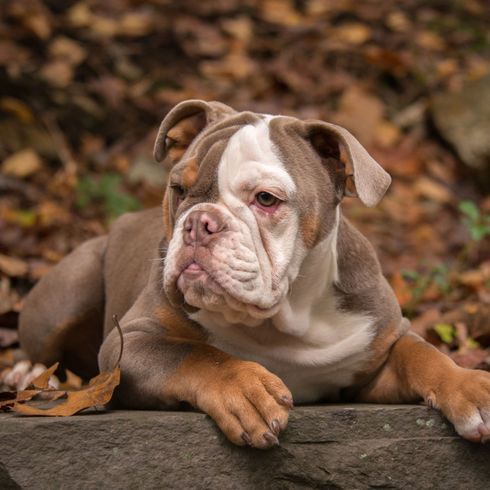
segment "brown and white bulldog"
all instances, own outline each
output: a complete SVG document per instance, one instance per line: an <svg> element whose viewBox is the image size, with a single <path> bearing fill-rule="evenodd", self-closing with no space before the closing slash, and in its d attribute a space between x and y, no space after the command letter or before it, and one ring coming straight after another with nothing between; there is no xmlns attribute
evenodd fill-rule
<svg viewBox="0 0 490 490"><path fill-rule="evenodd" d="M420 338L411 334L369 242L343 217L339 206L343 196L356 194L365 205L373 206L381 199L392 180L348 131L330 123L235 111L222 103L193 100L178 104L163 120L155 147L156 161L165 159L171 169L162 209L125 215L116 221L109 235L86 242L58 264L29 294L20 321L21 344L33 360L48 363L60 360L67 367L88 377L101 370L114 367L121 342L110 318L116 313L121 319L125 347L121 363L122 380L116 396L122 406L134 408L173 408L183 401L209 414L234 444L265 448L278 443L278 434L285 429L292 404L345 399L367 402L394 403L422 401L442 411L463 437L476 442L490 439L490 373L463 369ZM341 163L340 148L344 148L347 164Z"/></svg>

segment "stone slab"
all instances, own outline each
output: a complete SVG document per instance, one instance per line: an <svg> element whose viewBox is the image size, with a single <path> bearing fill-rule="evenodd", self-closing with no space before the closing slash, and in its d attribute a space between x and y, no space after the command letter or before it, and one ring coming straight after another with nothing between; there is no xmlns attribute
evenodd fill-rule
<svg viewBox="0 0 490 490"><path fill-rule="evenodd" d="M422 406L340 405L300 406L293 411L288 428L282 436L280 446L267 451L236 447L226 441L209 418L202 413L184 412L129 411L93 412L67 418L30 418L9 414L0 415L0 489L218 489L304 489L308 488L339 489L403 488L420 489L490 489L490 447L471 443L461 439L437 412Z"/></svg>

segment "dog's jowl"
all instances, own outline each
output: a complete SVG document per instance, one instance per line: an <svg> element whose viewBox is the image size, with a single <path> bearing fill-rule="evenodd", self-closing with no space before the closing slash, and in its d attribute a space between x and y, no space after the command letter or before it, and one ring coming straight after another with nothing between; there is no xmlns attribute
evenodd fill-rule
<svg viewBox="0 0 490 490"><path fill-rule="evenodd" d="M125 347L121 363L122 379L115 398L121 407L169 409L184 401L209 414L233 443L263 448L277 444L280 432L285 430L292 404L345 399L368 402L396 403L422 400L442 411L463 437L476 442L490 438L490 373L462 369L434 348L410 332L369 242L341 215L340 202L345 195L356 196L368 207L379 203L392 179L346 129L324 122L235 111L222 103L193 100L178 104L162 122L155 147L155 157L170 169L162 208L126 215L115 222L109 235L86 242L59 263L30 293L21 316L20 332L22 345L35 362L59 362L85 377L113 366L119 353L119 339L110 318L116 313L121 319Z"/></svg>

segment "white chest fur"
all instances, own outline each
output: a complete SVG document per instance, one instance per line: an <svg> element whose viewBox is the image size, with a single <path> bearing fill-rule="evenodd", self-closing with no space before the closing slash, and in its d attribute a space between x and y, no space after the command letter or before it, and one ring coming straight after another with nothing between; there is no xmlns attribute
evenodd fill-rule
<svg viewBox="0 0 490 490"><path fill-rule="evenodd" d="M209 332L212 345L239 358L258 362L279 376L286 384L292 392L296 402L311 402L324 398L335 399L340 388L351 385L354 375L360 372L368 354L368 347L373 335L372 322L361 315L337 312L326 316L313 316L310 330L307 335L297 337L278 331L269 321L258 327L251 327L223 325L214 317L208 316L207 312L197 313L196 318Z"/></svg>

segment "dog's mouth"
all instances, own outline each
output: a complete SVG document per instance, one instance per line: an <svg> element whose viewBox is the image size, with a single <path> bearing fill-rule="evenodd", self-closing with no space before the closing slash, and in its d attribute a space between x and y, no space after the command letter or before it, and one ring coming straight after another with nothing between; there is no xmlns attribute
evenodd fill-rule
<svg viewBox="0 0 490 490"><path fill-rule="evenodd" d="M257 304L243 298L228 286L224 284L219 272L213 269L210 265L194 256L182 259L174 276L173 285L170 289L167 284L166 291L171 301L184 307L184 309L191 313L199 310L203 310L224 313L232 311L240 314L241 319L245 315L254 319L264 319L273 316L279 307L279 301L274 301L269 304L265 303ZM248 286L244 283L243 288Z"/></svg>

